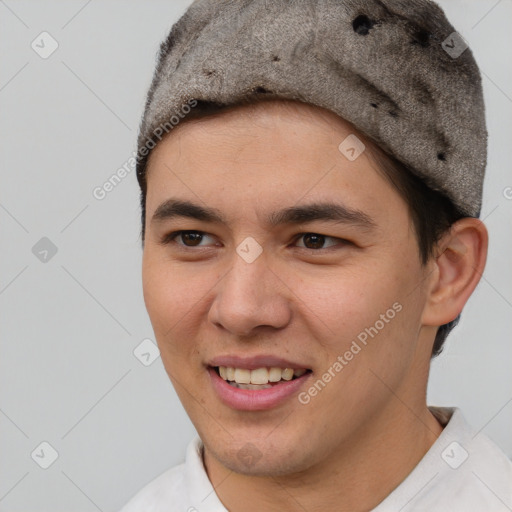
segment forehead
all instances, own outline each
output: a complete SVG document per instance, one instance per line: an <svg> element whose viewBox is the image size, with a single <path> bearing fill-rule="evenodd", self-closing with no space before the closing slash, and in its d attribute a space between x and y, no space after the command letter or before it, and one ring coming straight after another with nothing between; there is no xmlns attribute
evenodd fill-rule
<svg viewBox="0 0 512 512"><path fill-rule="evenodd" d="M279 124L288 125L297 123L315 125L326 133L338 130L356 132L355 127L350 123L329 110L315 105L294 100L278 99L260 99L249 103L215 108L198 106L176 128L173 133L199 129L206 126L214 125L218 128L236 126L239 131L250 133L255 123ZM360 138L364 137L359 133Z"/></svg>
<svg viewBox="0 0 512 512"><path fill-rule="evenodd" d="M171 162L192 166L199 171L206 163L211 169L219 161L226 169L226 161L238 160L244 167L248 167L258 159L267 165L272 158L276 168L288 168L287 177L293 177L290 167L304 173L304 166L312 170L328 162L333 166L337 164L342 157L338 146L349 136L357 137L362 147L364 138L352 125L330 111L316 106L296 101L280 100L267 100L245 105L240 105L218 112L202 114L191 119L186 118L170 132L163 139L150 154L147 169L148 176L153 168ZM193 111L193 116L199 115Z"/></svg>
<svg viewBox="0 0 512 512"><path fill-rule="evenodd" d="M290 206L299 202L335 201L339 199L349 208L360 210L366 208L369 216L378 214L379 207L385 210L391 200L400 200L396 192L376 169L376 163L363 151L356 159L350 159L339 149L347 138L356 137L364 149L363 137L348 123L335 114L322 108L297 102L277 102L267 101L251 105L240 106L213 116L207 116L182 123L156 146L151 155L148 167L148 192L147 203L148 215L154 214L159 205L170 197L203 203L228 212L226 217L251 204L254 210L261 209L261 218L267 218L267 213L283 205Z"/></svg>

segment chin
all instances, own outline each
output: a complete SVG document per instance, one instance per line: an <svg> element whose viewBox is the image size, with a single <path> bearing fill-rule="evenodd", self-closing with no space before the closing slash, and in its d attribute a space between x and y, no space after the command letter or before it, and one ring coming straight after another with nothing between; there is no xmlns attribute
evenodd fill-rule
<svg viewBox="0 0 512 512"><path fill-rule="evenodd" d="M307 469L314 463L312 455L304 449L304 444L287 435L282 440L275 437L272 441L265 438L256 439L251 436L240 436L237 438L215 443L205 443L210 454L226 468L236 473L251 476L274 477L298 473ZM297 450L298 446L302 447L303 451Z"/></svg>

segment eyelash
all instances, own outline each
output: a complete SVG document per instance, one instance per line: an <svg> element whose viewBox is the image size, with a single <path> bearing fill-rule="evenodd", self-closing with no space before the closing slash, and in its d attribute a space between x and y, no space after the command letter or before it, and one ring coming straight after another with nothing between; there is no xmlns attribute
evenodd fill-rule
<svg viewBox="0 0 512 512"><path fill-rule="evenodd" d="M175 231L164 236L161 242L163 245L174 244L186 250L191 249L197 250L205 246L187 246L183 244L178 244L174 239L183 234L187 233L191 233L210 236L208 234L202 231L194 230L178 230L180 231ZM348 240L343 239L312 232L298 233L293 239L293 242L296 243L300 239L307 235L319 236L328 239L337 240L344 245L351 244ZM328 247L317 249L313 249L305 247L297 247L301 249L314 252L320 252L332 249L337 247L336 244Z"/></svg>

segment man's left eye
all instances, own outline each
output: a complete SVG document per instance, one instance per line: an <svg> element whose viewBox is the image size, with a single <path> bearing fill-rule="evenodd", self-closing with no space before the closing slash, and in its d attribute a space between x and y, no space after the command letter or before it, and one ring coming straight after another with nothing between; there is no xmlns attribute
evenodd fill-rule
<svg viewBox="0 0 512 512"><path fill-rule="evenodd" d="M327 248L327 247L323 247L323 245L327 239L336 240L342 240L337 238L315 233L303 233L298 236L297 240L304 239L305 244L310 244L314 247L307 247L306 245L302 246L307 249L315 250ZM336 243L333 243L328 247L336 245Z"/></svg>

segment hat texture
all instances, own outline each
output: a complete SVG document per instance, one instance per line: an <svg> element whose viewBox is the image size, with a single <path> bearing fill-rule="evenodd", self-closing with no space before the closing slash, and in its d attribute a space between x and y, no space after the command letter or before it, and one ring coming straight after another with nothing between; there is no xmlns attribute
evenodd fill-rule
<svg viewBox="0 0 512 512"><path fill-rule="evenodd" d="M351 123L383 149L405 164L432 188L446 194L467 216L478 217L481 209L482 191L487 155L487 135L481 77L471 50L449 22L439 6L430 0L196 0L173 27L168 37L161 45L155 72L148 94L139 134L137 172L139 180L143 178L151 141L157 141L193 108L195 99L229 105L257 95L302 101L328 109Z"/></svg>

